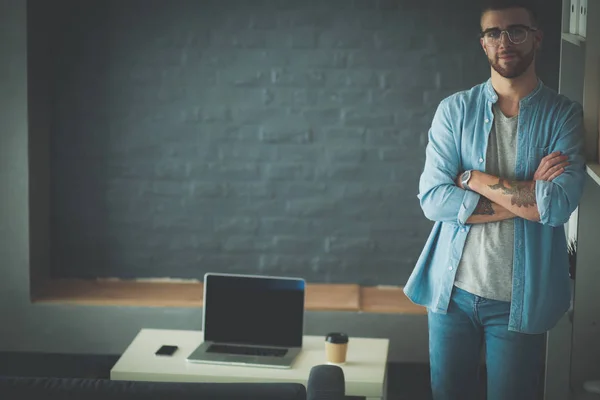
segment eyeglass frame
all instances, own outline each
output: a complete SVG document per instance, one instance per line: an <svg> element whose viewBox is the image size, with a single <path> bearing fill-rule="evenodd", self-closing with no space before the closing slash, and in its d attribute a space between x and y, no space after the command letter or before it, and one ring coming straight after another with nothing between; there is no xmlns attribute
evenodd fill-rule
<svg viewBox="0 0 600 400"><path fill-rule="evenodd" d="M489 28L481 32L480 33L480 38L483 39L486 45L490 45L486 41L485 36L488 33L494 31L499 31L500 35L498 43L496 46L500 44L502 40L502 36L505 32L508 39L511 43L515 45L519 45L525 43L529 36L529 32L535 32L539 29L525 25L517 24L515 25L511 25L508 29L501 30L498 28ZM525 29L526 33L525 39L522 42L516 43L511 39L511 34L507 31L514 28L520 28Z"/></svg>

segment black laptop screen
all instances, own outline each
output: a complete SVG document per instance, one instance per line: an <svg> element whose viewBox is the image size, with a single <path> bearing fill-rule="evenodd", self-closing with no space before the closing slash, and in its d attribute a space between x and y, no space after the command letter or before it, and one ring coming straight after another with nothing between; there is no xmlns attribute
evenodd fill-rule
<svg viewBox="0 0 600 400"><path fill-rule="evenodd" d="M211 275L206 275L204 340L221 342L273 346L298 347L302 345L304 305L304 281L293 279L276 279L264 277L246 277Z"/></svg>

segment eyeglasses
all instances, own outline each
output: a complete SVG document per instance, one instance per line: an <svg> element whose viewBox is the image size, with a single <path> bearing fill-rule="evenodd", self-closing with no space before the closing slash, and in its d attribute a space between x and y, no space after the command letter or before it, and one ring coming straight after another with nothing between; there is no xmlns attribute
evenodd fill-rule
<svg viewBox="0 0 600 400"><path fill-rule="evenodd" d="M492 28L485 31L481 33L481 37L484 39L484 43L488 46L495 47L499 46L502 41L502 37L503 33L506 33L509 41L516 45L524 43L528 37L528 32L534 32L538 29L526 26L518 25L517 26L513 26L505 30L501 30L496 28Z"/></svg>

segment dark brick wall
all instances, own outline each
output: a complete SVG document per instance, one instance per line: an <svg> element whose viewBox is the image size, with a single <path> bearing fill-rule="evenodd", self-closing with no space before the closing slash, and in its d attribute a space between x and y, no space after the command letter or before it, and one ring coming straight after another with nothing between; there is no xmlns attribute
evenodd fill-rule
<svg viewBox="0 0 600 400"><path fill-rule="evenodd" d="M416 195L428 129L435 107L444 96L486 80L490 72L477 38L479 14L475 2L465 0L397 1L306 0L96 1L57 2L50 64L33 67L50 71L55 86L50 96L54 118L51 140L52 274L73 277L153 277L200 278L208 270L299 275L313 282L357 282L363 284L404 284L418 256L432 224L422 216ZM541 75L552 87L556 83L558 52L551 39L543 55ZM558 8L545 11L558 17Z"/></svg>

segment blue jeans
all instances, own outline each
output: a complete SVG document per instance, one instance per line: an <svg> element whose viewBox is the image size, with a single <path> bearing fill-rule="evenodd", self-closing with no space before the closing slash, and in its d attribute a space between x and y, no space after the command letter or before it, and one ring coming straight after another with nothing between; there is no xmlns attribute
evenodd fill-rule
<svg viewBox="0 0 600 400"><path fill-rule="evenodd" d="M545 353L545 334L532 335L509 331L507 327L510 303L482 298L455 287L454 288L447 314L428 312L430 360L433 400L472 400L478 398L479 372L482 350L485 345L487 378L487 400L537 400Z"/></svg>

